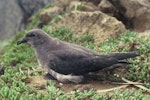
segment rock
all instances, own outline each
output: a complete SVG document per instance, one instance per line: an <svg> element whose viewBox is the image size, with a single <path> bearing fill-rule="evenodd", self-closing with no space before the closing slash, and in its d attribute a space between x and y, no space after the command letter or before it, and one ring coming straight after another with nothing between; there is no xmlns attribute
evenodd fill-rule
<svg viewBox="0 0 150 100"><path fill-rule="evenodd" d="M150 7L149 9L144 7L142 8L141 8L138 10L137 10L135 15L132 21L133 22L134 30L135 31L140 32L144 32L145 30L149 30L150 28Z"/></svg>
<svg viewBox="0 0 150 100"><path fill-rule="evenodd" d="M142 32L146 30L149 30L150 28L150 16L149 18L150 14L150 1L148 0L106 0L110 2L111 2L116 9L116 11L115 11L113 16L114 16L119 20L120 20L125 24L128 29L130 29L134 30L138 32Z"/></svg>
<svg viewBox="0 0 150 100"><path fill-rule="evenodd" d="M17 2L23 14L23 18L21 23L24 24L25 24L25 27L27 25L28 21L29 18L36 12L40 9L42 8L52 0L17 0Z"/></svg>
<svg viewBox="0 0 150 100"><path fill-rule="evenodd" d="M0 23L0 40L3 40L8 39L13 36L18 29L19 29L20 25L20 23L23 17L20 9L16 2L16 0L1 0L0 3L0 16L1 14Z"/></svg>
<svg viewBox="0 0 150 100"><path fill-rule="evenodd" d="M125 15L130 19L131 19L132 24L133 22L133 27L135 31L141 32L146 30L149 29L150 29L150 16L149 18L150 14L150 3L145 3L144 0L120 0L120 3L122 6L123 7L126 9Z"/></svg>
<svg viewBox="0 0 150 100"><path fill-rule="evenodd" d="M65 9L69 6L70 2L75 1L80 1L78 0L53 0L50 2L54 5L62 8Z"/></svg>
<svg viewBox="0 0 150 100"><path fill-rule="evenodd" d="M95 5L92 3L94 2L86 1L82 0L84 1L78 0L64 0L66 1L62 0L52 0L52 4L59 7L60 8L64 9L64 11L68 11L66 12L75 10L84 11L92 11L99 10L99 8Z"/></svg>
<svg viewBox="0 0 150 100"><path fill-rule="evenodd" d="M69 5L69 9L72 11L73 10L85 11L87 12L100 11L104 12L106 14L116 18L116 19L120 21L124 24L127 29L133 30L138 32L142 32L146 30L150 29L150 16L149 18L150 12L150 1L148 0L71 0L73 1L66 0L65 2L61 0L58 0L57 3L58 4L66 5L62 7L66 7L63 9L67 9Z"/></svg>
<svg viewBox="0 0 150 100"><path fill-rule="evenodd" d="M98 6L98 4L102 1L100 0L81 0L79 1L84 1L93 3L94 5Z"/></svg>
<svg viewBox="0 0 150 100"><path fill-rule="evenodd" d="M72 10L87 11L88 12L97 11L100 9L92 3L90 2L86 2L76 1L72 1L71 3L70 1L69 8L72 12Z"/></svg>
<svg viewBox="0 0 150 100"><path fill-rule="evenodd" d="M137 35L140 37L145 36L143 37L148 37L149 36L150 38L150 30L145 30L147 31L141 32Z"/></svg>
<svg viewBox="0 0 150 100"><path fill-rule="evenodd" d="M114 13L116 9L115 8L108 0L101 0L101 1L98 6L100 10L101 11L109 15L113 16Z"/></svg>
<svg viewBox="0 0 150 100"><path fill-rule="evenodd" d="M48 2L52 1L53 5L55 5L54 7L50 8L43 12L39 15L42 22L41 24L46 24L50 21L53 16L61 14L65 12L69 12L75 10L84 11L88 13L89 12L101 11L110 16L114 17L125 25L127 29L130 29L141 33L145 31L150 29L150 2L149 0L1 0L0 3L0 11L1 15L0 22L0 36L1 34L0 40L8 39L11 37L19 30L26 27L27 24L30 17L36 12L40 9L44 7ZM93 17L92 21L93 20L95 21L93 26L96 27L95 24L96 21ZM86 25L84 27L85 33L87 30ZM88 32L92 32L96 33L93 31L91 31L91 27L88 31ZM91 20L90 22L89 26L90 24L91 26ZM79 27L78 30L80 29Z"/></svg>
<svg viewBox="0 0 150 100"><path fill-rule="evenodd" d="M72 1L69 5L69 9L73 10L77 10L79 8L81 8L82 4L82 2L78 1ZM81 10L82 9L80 9L80 10Z"/></svg>
<svg viewBox="0 0 150 100"><path fill-rule="evenodd" d="M59 22L55 24L51 27L50 26L50 30L55 30L57 28L64 27L69 29L73 31L78 37L84 34L84 33L88 33L93 34L94 38L94 41L97 46L100 42L103 42L107 40L110 36L119 36L120 34L125 32L125 27L121 22L117 20L113 17L107 15L99 11L91 12L90 12L73 11L68 14Z"/></svg>
<svg viewBox="0 0 150 100"><path fill-rule="evenodd" d="M82 2L77 0L67 1L57 0L59 1L53 1L53 3L57 6L50 7L41 12L39 16L42 23L43 24L45 25L52 20L52 18L58 15L60 15L67 10L72 11L76 10L90 12L97 11L100 9L93 4L94 3L88 2ZM63 5L58 5L61 3Z"/></svg>
<svg viewBox="0 0 150 100"><path fill-rule="evenodd" d="M42 23L42 24L46 24L50 21L51 21L52 18L58 15L61 15L63 13L63 9L56 6L52 7L50 7L42 12L41 12L39 16Z"/></svg>
<svg viewBox="0 0 150 100"><path fill-rule="evenodd" d="M0 40L5 40L10 38L15 35L16 32L21 29L25 27L29 18L30 17L38 10L45 6L49 1L50 3L50 0L0 0L0 12L1 16L0 21Z"/></svg>

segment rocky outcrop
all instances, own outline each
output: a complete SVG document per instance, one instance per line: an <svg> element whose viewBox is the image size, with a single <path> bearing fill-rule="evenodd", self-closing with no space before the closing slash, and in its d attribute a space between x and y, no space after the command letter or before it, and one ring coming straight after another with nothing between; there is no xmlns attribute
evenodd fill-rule
<svg viewBox="0 0 150 100"><path fill-rule="evenodd" d="M88 12L99 11L99 8L97 6L90 2L88 2L82 1L84 2L76 1L72 1L71 3L70 1L69 8L71 10L75 10L84 11Z"/></svg>
<svg viewBox="0 0 150 100"><path fill-rule="evenodd" d="M42 26L50 22L52 18L60 14L69 13L72 11L76 11L87 12L95 13L95 11L102 12L108 15L107 18L108 19L113 17L119 21L117 22L121 21L127 29L133 30L139 32L143 32L150 29L150 2L149 0L52 0L54 6L49 8L41 13L39 16L41 21ZM15 32L25 27L28 22L28 20L35 12L43 7L49 2L52 1L50 0L1 0L0 3L0 11L1 15L0 22L0 35L1 35L0 39L6 39L14 35ZM106 30L112 30L110 27ZM119 32L124 32L124 29L121 31ZM113 24L112 27L114 27ZM88 32L93 32L91 31L90 31ZM111 22L110 25L112 24Z"/></svg>
<svg viewBox="0 0 150 100"><path fill-rule="evenodd" d="M132 30L139 32L143 32L150 29L150 10L150 1L148 0L66 0L64 3L63 0L55 0L54 3L60 7L63 7L64 9L69 8L71 10L77 10L89 12L96 11L101 11L106 14L110 16L114 17L118 20L120 21L125 25L127 29ZM60 5L61 4L63 5Z"/></svg>
<svg viewBox="0 0 150 100"><path fill-rule="evenodd" d="M102 42L106 41L109 37L114 36L118 37L120 34L125 32L125 27L122 23L122 22L117 20L116 18L105 14L101 12L99 7L100 5L95 3L96 1L96 0L92 2L90 1L82 1L74 0L70 1L66 0L66 1L59 0L57 1L53 1L53 2L55 6L49 8L44 11L39 15L42 23L48 23L50 20L52 15L57 15L59 11L60 12L67 12L67 14L57 23L53 24L50 28L51 31L61 27L64 27L73 31L75 35L79 37L85 33L93 34L94 38L94 43L97 45ZM60 5L61 4L63 5ZM49 20L46 20L47 19Z"/></svg>
<svg viewBox="0 0 150 100"><path fill-rule="evenodd" d="M107 0L101 0L101 1L98 6L100 10L101 11L106 14L111 15L109 16L113 16L116 10L115 6L111 5L113 4Z"/></svg>
<svg viewBox="0 0 150 100"><path fill-rule="evenodd" d="M28 18L32 16L35 12L43 7L49 2L51 1L49 0L0 0L0 16L1 14L0 21L0 40L3 40L8 39L13 36L16 32L22 28L24 28L27 23Z"/></svg>
<svg viewBox="0 0 150 100"><path fill-rule="evenodd" d="M36 12L40 9L44 7L44 6L48 4L48 2L52 1L50 0L17 0L17 4L18 4L21 10L23 15L22 24L25 24L26 25L28 21L29 18Z"/></svg>
<svg viewBox="0 0 150 100"><path fill-rule="evenodd" d="M100 42L106 41L110 36L119 36L120 34L125 32L125 27L121 22L117 20L113 17L107 15L99 11L91 12L71 11L73 12L71 12L65 16L64 17L62 20L55 24L51 27L50 26L50 30L55 30L56 28L63 27L67 28L71 30L76 34L74 35L80 36L84 34L84 33L88 33L93 34L94 38L94 42L97 46Z"/></svg>
<svg viewBox="0 0 150 100"><path fill-rule="evenodd" d="M109 11L111 10L110 9L115 8L110 12L111 14L112 16L116 17L116 18L124 23L127 29L129 29L134 30L138 32L142 32L146 30L149 30L150 28L150 16L149 18L150 14L150 1L148 0L102 0L103 2L104 3L98 6L102 9L104 10L101 10L105 13L107 13L109 8ZM104 5L108 5L109 6L104 6ZM111 2L111 6L110 4ZM107 3L109 4L106 4Z"/></svg>
<svg viewBox="0 0 150 100"><path fill-rule="evenodd" d="M52 7L51 7L45 10L39 14L40 19L42 23L42 24L46 25L44 24L48 24L48 22L49 22L53 19L51 18L58 16L56 15L61 15L63 13L63 9L59 7L55 6L54 6Z"/></svg>
<svg viewBox="0 0 150 100"><path fill-rule="evenodd" d="M9 38L14 35L17 30L19 29L20 25L20 23L23 17L20 9L16 2L16 0L1 0L0 3L0 16L1 14L0 21L0 33L1 37L0 35L0 40L8 39Z"/></svg>

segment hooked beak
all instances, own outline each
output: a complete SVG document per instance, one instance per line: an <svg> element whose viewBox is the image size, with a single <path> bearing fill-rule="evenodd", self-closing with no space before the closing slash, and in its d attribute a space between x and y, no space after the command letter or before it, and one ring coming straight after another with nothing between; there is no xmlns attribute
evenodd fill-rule
<svg viewBox="0 0 150 100"><path fill-rule="evenodd" d="M24 43L28 42L26 41L28 40L24 38L21 40L17 41L17 45Z"/></svg>

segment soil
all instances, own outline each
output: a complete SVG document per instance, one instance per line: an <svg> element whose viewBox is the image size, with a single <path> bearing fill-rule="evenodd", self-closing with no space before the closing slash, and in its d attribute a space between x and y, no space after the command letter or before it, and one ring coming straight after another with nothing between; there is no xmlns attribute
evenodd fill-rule
<svg viewBox="0 0 150 100"><path fill-rule="evenodd" d="M121 85L110 84L112 83L109 81L101 81L103 82L96 80L88 80L88 81L87 83L79 84L70 83L66 84L61 83L57 82L59 81L53 80L55 82L55 86L58 88L59 88L65 92L68 93L71 91L76 90L78 89L82 91L85 90L89 90L93 88L95 90L100 90L107 89L119 86ZM33 88L38 88L38 90L45 93L46 91L45 92L45 88L47 84L47 83L43 76L34 76L30 77L23 81L30 87Z"/></svg>
<svg viewBox="0 0 150 100"><path fill-rule="evenodd" d="M147 37L145 36L150 36L150 30L145 30L147 31L141 32L139 33L139 37L143 36Z"/></svg>
<svg viewBox="0 0 150 100"><path fill-rule="evenodd" d="M120 89L122 90L126 90L129 91L133 89L133 88L138 91L139 89L138 88L131 85L131 86L120 85L114 84L110 81L108 80L109 81L104 81L89 79L88 80L86 83L82 84L77 84L71 83L65 84L61 83L56 80L52 80L55 82L55 86L65 92L66 94L71 92L72 91L77 90L77 89L81 91L93 89L96 91L98 92L96 93L107 93L112 91L105 91L108 89L117 88L121 86L124 87ZM42 93L46 94L47 93L46 90L47 83L45 78L42 76L31 76L33 77L29 77L25 80L24 81L29 87L33 88L37 88L38 92L38 93ZM144 97L149 95L149 93L145 92L143 95Z"/></svg>

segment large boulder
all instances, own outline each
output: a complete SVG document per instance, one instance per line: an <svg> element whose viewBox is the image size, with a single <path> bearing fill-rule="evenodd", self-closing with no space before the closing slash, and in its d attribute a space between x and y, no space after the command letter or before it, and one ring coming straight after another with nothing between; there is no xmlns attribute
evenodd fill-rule
<svg viewBox="0 0 150 100"><path fill-rule="evenodd" d="M62 20L55 24L51 27L50 26L50 30L55 30L57 28L63 27L67 28L71 30L76 34L74 35L80 36L84 34L84 33L88 33L93 34L94 38L94 41L97 46L100 42L103 42L107 40L110 36L119 36L120 34L125 32L125 27L120 21L116 20L116 18L109 16L99 11L91 12L74 11L71 11L70 13L65 16Z"/></svg>
<svg viewBox="0 0 150 100"><path fill-rule="evenodd" d="M45 24L49 24L47 23L49 22L55 17L62 14L63 12L63 8L56 6L52 6L54 7L50 7L39 14L40 19L43 25L44 24L45 26Z"/></svg>
<svg viewBox="0 0 150 100"><path fill-rule="evenodd" d="M106 14L113 16L115 11L116 11L116 9L113 5L112 3L107 0L101 0L101 1L98 6L100 10L101 11Z"/></svg>
<svg viewBox="0 0 150 100"><path fill-rule="evenodd" d="M99 8L92 3L91 2L87 2L83 1L83 2L76 0L71 0L73 1L68 0L64 1L60 0L56 1L52 1L53 5L56 5L51 7L50 7L42 11L39 15L41 22L42 25L45 25L49 23L53 18L58 16L59 15L64 14L64 12L76 11L76 10L80 11L91 12L95 11L99 11Z"/></svg>
<svg viewBox="0 0 150 100"><path fill-rule="evenodd" d="M17 4L18 4L21 10L23 15L22 24L25 24L26 25L28 21L29 18L36 12L40 9L44 7L44 6L48 4L48 2L52 1L50 0L17 0Z"/></svg>
<svg viewBox="0 0 150 100"><path fill-rule="evenodd" d="M99 5L99 6L105 14L106 12L107 14L108 10L110 10L110 11L112 16L116 17L117 19L121 21L125 24L126 28L134 30L138 32L142 32L146 30L149 30L150 28L150 16L149 18L150 14L150 1L148 0L102 0ZM112 10L109 9L112 9L112 8L116 8ZM110 4L110 3L113 5L112 7Z"/></svg>
<svg viewBox="0 0 150 100"><path fill-rule="evenodd" d="M0 16L1 14L0 21L0 40L4 40L8 39L14 35L15 35L16 32L21 29L25 27L29 18L38 10L44 7L47 3L51 1L52 0L0 0Z"/></svg>
<svg viewBox="0 0 150 100"><path fill-rule="evenodd" d="M52 19L52 18L57 16L58 15L64 14L65 12L76 11L76 10L81 11L91 12L95 11L99 11L99 8L93 4L94 3L88 2L82 1L82 2L78 0L65 0L67 1L59 0L53 0L52 2L53 6L54 4L55 6L50 7L42 11L39 15L41 22L41 23L45 25L45 24L49 23Z"/></svg>
<svg viewBox="0 0 150 100"><path fill-rule="evenodd" d="M14 35L17 30L19 29L20 25L20 23L22 19L23 18L22 13L19 7L16 2L16 0L0 0L0 16L1 14L0 21L0 40L2 40L7 39Z"/></svg>

